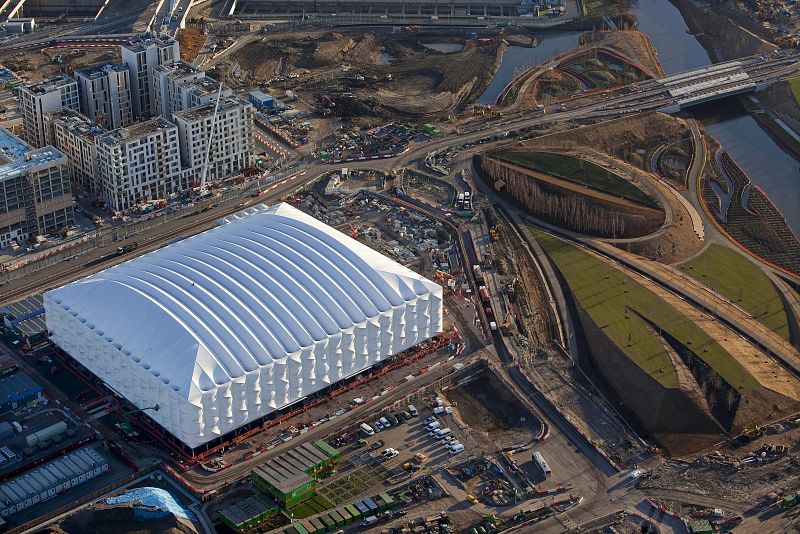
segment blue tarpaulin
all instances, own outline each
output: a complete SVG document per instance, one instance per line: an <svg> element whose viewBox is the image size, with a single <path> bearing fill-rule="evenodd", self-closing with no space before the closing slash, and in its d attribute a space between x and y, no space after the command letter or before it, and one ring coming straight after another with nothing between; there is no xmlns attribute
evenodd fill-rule
<svg viewBox="0 0 800 534"><path fill-rule="evenodd" d="M186 509L167 491L161 488L147 487L132 489L123 494L116 497L107 498L105 502L110 505L131 503L138 504L149 510L159 510L170 513L175 516L191 520L195 520L195 515L190 511Z"/></svg>

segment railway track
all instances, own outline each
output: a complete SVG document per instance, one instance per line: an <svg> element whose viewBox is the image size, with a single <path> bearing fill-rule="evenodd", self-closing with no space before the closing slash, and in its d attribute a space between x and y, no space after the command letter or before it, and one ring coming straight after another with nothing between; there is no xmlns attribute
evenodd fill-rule
<svg viewBox="0 0 800 534"><path fill-rule="evenodd" d="M252 198L242 201L241 197L232 199L237 204L218 210L212 210L208 216L193 220L187 223L146 238L140 239L136 255L126 254L116 255L89 267L82 259L80 264L65 270L61 269L54 273L43 277L38 277L33 281L19 287L3 291L2 301L7 303L66 284L75 280L95 273L128 259L153 251L173 239L187 233L193 235L215 226L216 221L256 204L274 201L289 193L279 186L287 184L290 179L278 183L274 192L258 198Z"/></svg>

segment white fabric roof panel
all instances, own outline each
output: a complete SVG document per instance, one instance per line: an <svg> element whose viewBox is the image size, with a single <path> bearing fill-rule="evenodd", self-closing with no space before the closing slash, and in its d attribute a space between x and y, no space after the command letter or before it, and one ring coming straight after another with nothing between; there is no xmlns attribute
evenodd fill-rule
<svg viewBox="0 0 800 534"><path fill-rule="evenodd" d="M442 328L442 287L287 204L252 208L222 221L220 226L46 293L44 300L48 327L53 341L140 409L158 404L159 410L146 413L189 447L197 447L438 334Z"/></svg>

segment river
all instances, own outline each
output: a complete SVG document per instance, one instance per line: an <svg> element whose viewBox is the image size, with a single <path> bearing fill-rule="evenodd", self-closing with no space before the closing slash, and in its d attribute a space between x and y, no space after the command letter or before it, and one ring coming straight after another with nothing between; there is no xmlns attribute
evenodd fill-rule
<svg viewBox="0 0 800 534"><path fill-rule="evenodd" d="M702 122L707 132L714 137L748 175L754 184L760 187L781 211L794 234L800 236L800 162L782 150L751 116L744 111L734 98L717 104L704 106L695 112L696 117ZM688 28L678 9L667 0L639 0L639 5L635 12L639 21L639 30L647 34L658 52L659 60L666 73L670 74L711 64L708 54L695 37L687 33Z"/></svg>
<svg viewBox="0 0 800 534"><path fill-rule="evenodd" d="M540 37L541 41L539 45L533 48L516 46L509 46L505 51L502 62L490 84L478 100L478 104L493 104L507 84L513 80L519 73L533 66L541 64L561 53L578 46L578 38L581 32L565 32L563 33L547 33Z"/></svg>

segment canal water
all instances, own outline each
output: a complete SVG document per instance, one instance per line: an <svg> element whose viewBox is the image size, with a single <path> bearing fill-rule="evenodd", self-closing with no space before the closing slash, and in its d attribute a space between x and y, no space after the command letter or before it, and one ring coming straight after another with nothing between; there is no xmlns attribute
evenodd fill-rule
<svg viewBox="0 0 800 534"><path fill-rule="evenodd" d="M779 147L772 139L738 103L735 99L728 99L722 102L698 108L694 113L703 124L707 132L719 141L721 145L747 174L755 185L763 189L770 199L781 211L795 235L800 235L800 163ZM662 65L667 74L674 73L711 64L709 56L694 36L688 33L688 28L678 9L667 0L639 0L639 5L635 12L639 21L639 30L648 35L657 51Z"/></svg>
<svg viewBox="0 0 800 534"><path fill-rule="evenodd" d="M493 104L507 84L513 80L515 76L526 69L543 63L561 53L578 46L578 38L581 32L565 32L563 33L547 33L540 37L541 41L539 45L532 48L516 46L509 46L505 51L502 62L486 91L479 97L477 104Z"/></svg>
<svg viewBox="0 0 800 534"><path fill-rule="evenodd" d="M457 43L422 43L423 47L443 53L452 53L459 52L464 49L464 45Z"/></svg>

